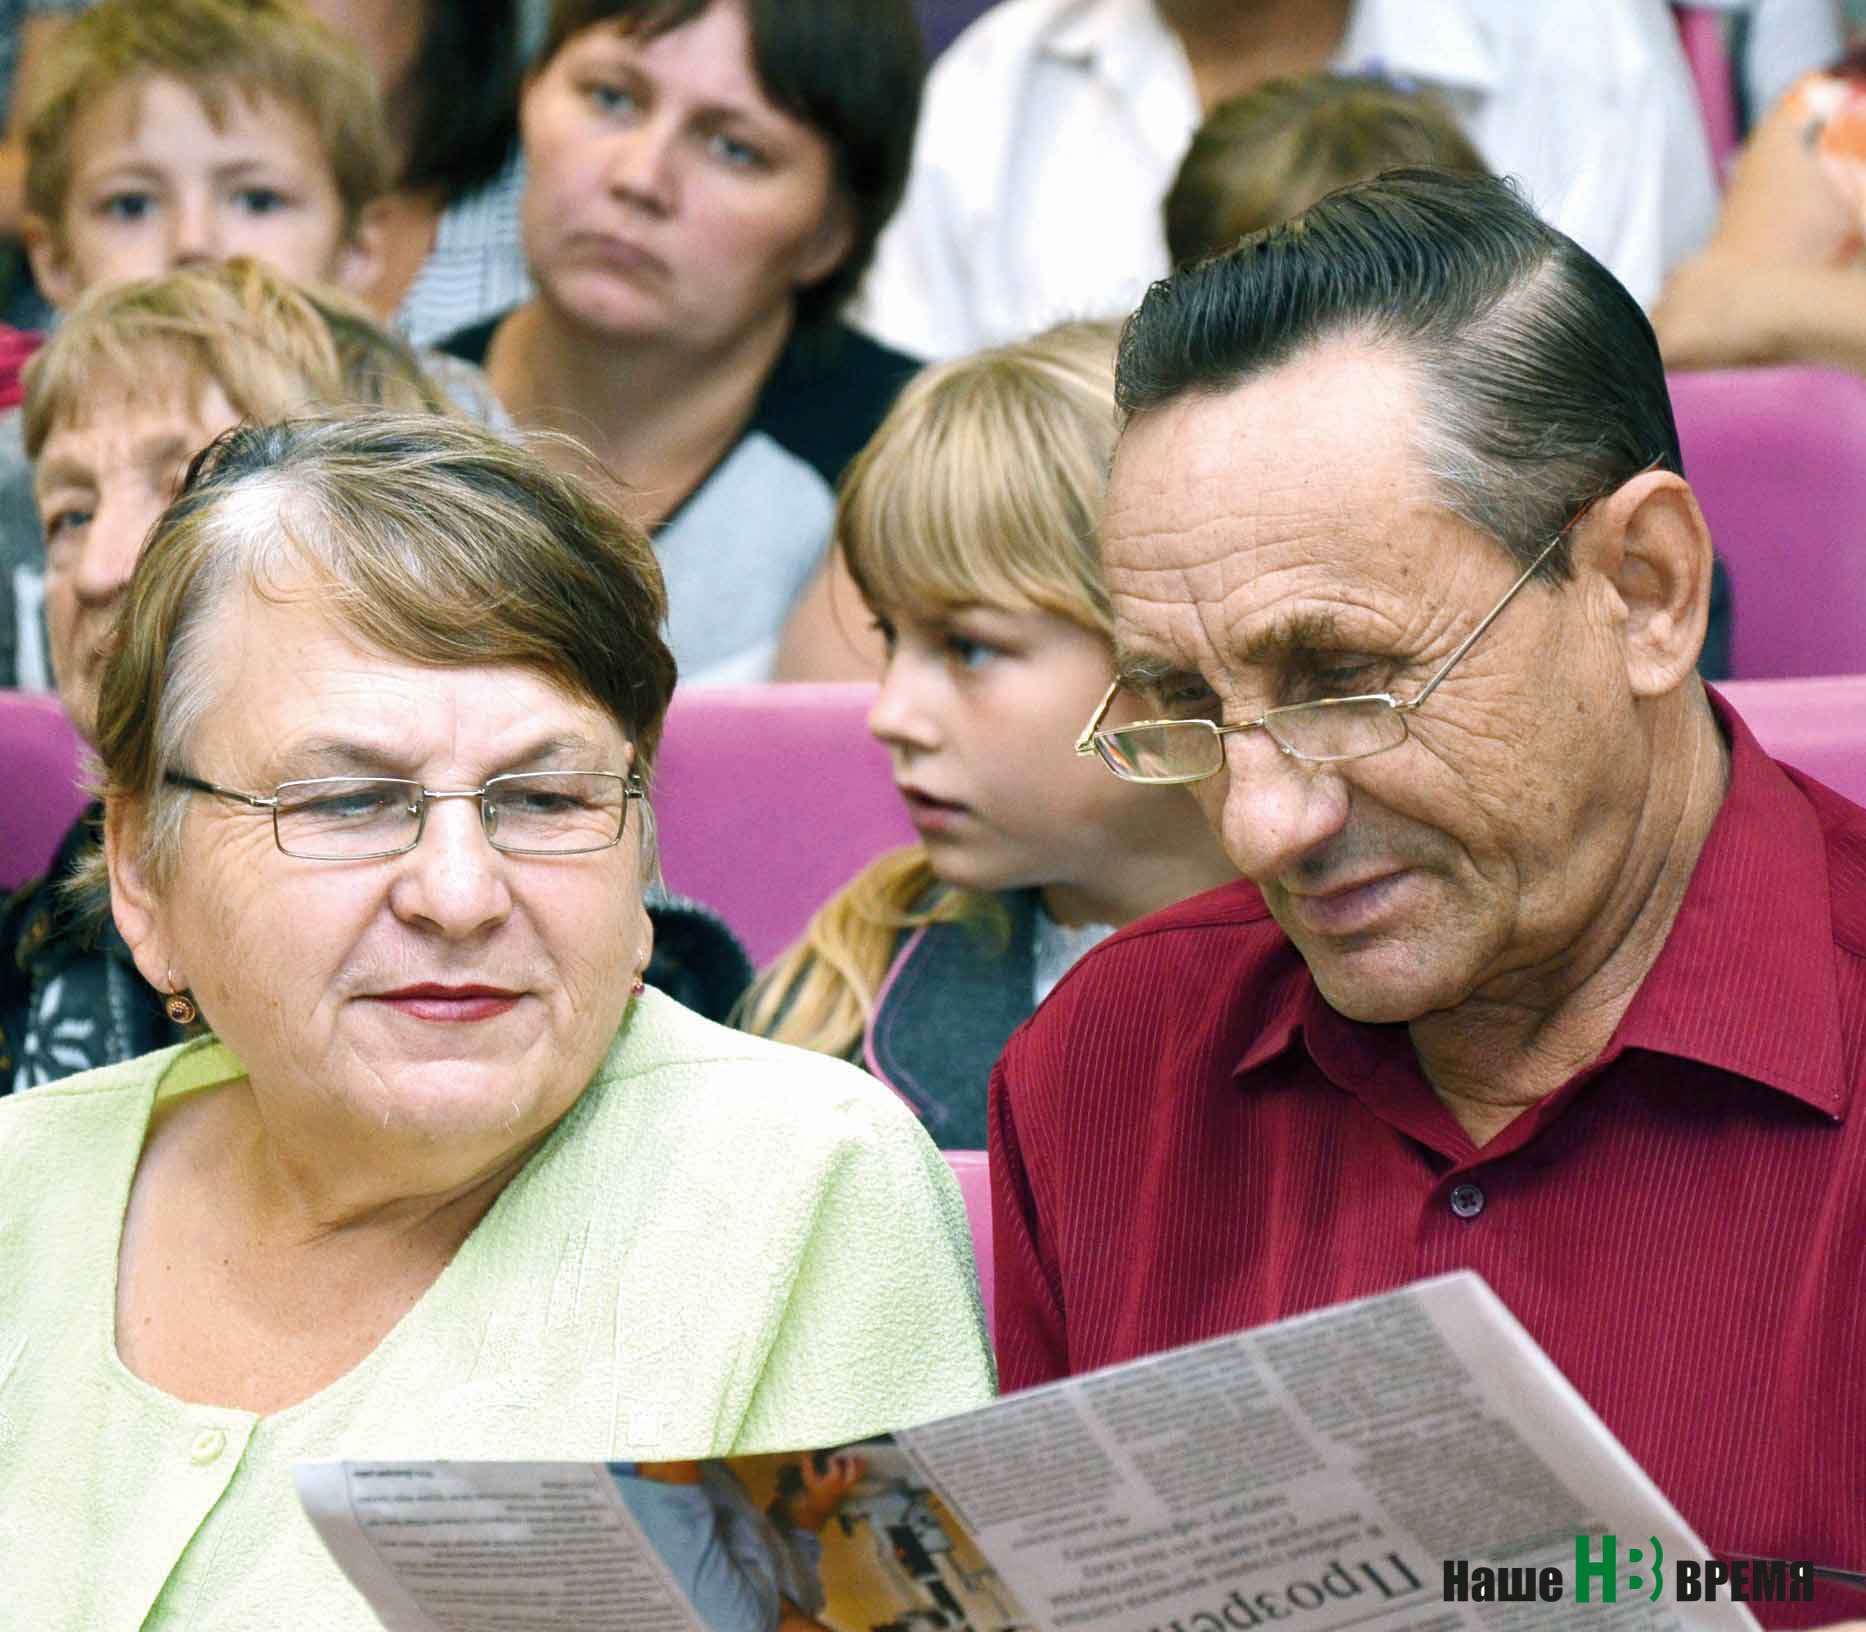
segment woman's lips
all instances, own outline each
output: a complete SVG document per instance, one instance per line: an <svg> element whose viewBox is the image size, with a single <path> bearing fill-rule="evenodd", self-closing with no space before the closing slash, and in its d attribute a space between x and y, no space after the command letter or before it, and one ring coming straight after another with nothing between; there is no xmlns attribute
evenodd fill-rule
<svg viewBox="0 0 1866 1632"><path fill-rule="evenodd" d="M580 234L573 241L573 248L595 261L635 278L664 279L669 273L668 263L659 256L631 241L602 234Z"/></svg>
<svg viewBox="0 0 1866 1632"><path fill-rule="evenodd" d="M376 999L400 1013L422 1020L450 1023L486 1020L506 1012L516 1004L522 994L502 988L474 985L454 987L429 983L376 995Z"/></svg>

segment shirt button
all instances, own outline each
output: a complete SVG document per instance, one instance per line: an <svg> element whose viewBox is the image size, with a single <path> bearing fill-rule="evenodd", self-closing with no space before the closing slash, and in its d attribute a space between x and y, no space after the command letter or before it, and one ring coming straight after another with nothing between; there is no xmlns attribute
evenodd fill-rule
<svg viewBox="0 0 1866 1632"><path fill-rule="evenodd" d="M195 1464L204 1466L213 1462L222 1454L226 1444L226 1436L222 1430L211 1428L202 1431L195 1437L190 1448L191 1459Z"/></svg>
<svg viewBox="0 0 1866 1632"><path fill-rule="evenodd" d="M1474 1183L1464 1182L1453 1187L1449 1196L1450 1207L1456 1216L1468 1220L1476 1217L1484 1209L1485 1197L1481 1188Z"/></svg>

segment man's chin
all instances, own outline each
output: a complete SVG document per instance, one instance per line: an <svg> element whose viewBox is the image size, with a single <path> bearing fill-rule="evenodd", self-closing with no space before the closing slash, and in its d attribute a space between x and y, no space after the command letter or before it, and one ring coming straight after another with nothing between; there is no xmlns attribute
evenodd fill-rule
<svg viewBox="0 0 1866 1632"><path fill-rule="evenodd" d="M1347 1019L1366 1024L1408 1023L1445 1005L1443 995L1428 971L1404 945L1385 939L1350 949L1335 947L1320 949L1297 945L1324 1000Z"/></svg>

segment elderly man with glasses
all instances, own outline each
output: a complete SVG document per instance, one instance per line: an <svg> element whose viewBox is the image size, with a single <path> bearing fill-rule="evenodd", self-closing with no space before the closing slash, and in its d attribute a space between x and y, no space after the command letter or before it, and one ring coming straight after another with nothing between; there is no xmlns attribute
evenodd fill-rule
<svg viewBox="0 0 1866 1632"><path fill-rule="evenodd" d="M1247 880L1142 921L1090 953L1007 1049L992 1086L998 1337L1005 1385L1029 1384L1462 1267L1482 1273L1713 1548L1866 1568L1866 1416L1831 1409L1857 1393L1866 1280L1866 812L1775 763L1693 670L1706 625L1712 543L1682 471L1659 355L1639 307L1600 265L1495 181L1396 171L1154 287L1124 337L1119 388L1126 417L1102 532L1119 652L1116 680L1076 746L1128 780L1189 786ZM1827 1586L1766 1624L1805 1625L1857 1608Z"/></svg>

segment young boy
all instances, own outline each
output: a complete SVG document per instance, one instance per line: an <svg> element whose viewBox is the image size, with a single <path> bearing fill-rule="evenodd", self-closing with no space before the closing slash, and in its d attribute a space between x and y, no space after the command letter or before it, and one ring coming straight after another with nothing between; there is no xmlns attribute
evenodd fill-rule
<svg viewBox="0 0 1866 1632"><path fill-rule="evenodd" d="M26 243L40 288L63 311L88 289L242 255L264 262L289 278L362 291L376 272L375 211L391 180L392 151L378 94L365 61L353 47L289 0L105 0L65 30L37 76L27 117ZM17 416L0 416L0 684L42 688L51 683L42 633L43 549L34 520ZM481 418L503 419L478 373L447 359L422 359L461 406Z"/></svg>

